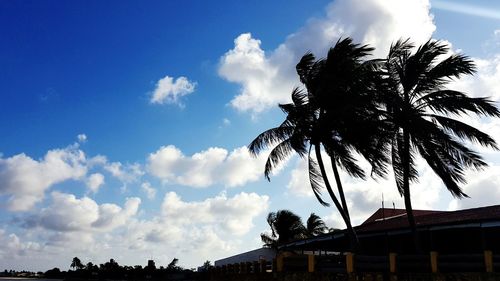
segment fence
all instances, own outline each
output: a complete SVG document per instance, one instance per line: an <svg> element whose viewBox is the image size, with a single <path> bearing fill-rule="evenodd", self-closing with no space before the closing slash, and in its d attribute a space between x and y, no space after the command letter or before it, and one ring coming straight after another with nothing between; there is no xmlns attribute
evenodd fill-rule
<svg viewBox="0 0 500 281"><path fill-rule="evenodd" d="M389 273L393 274L398 273L421 273L425 274L430 273L475 272L484 272L488 273L495 272L500 272L500 255L494 254L490 251L485 251L480 254L454 254L456 255L444 254L441 255L437 252L431 252L425 255L406 255L393 253L378 256L347 253L339 255L318 256L316 255L296 255L288 253L278 255L277 258L272 261L245 262L212 268L210 271L215 275L263 273L272 272L318 272L347 274L368 272Z"/></svg>

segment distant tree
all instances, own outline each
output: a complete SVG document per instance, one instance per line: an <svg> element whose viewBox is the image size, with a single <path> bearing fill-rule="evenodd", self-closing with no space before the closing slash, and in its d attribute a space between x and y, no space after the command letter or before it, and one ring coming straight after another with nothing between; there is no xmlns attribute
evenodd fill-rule
<svg viewBox="0 0 500 281"><path fill-rule="evenodd" d="M74 257L70 266L71 268L76 269L74 268L79 269L83 269L84 267L84 266L81 261L78 257Z"/></svg>
<svg viewBox="0 0 500 281"><path fill-rule="evenodd" d="M95 266L92 262L88 262L85 267L87 270L95 270Z"/></svg>
<svg viewBox="0 0 500 281"><path fill-rule="evenodd" d="M168 265L166 270L170 272L178 272L183 271L183 268L177 265L179 260L176 258L174 258Z"/></svg>
<svg viewBox="0 0 500 281"><path fill-rule="evenodd" d="M211 262L208 260L206 261L205 261L202 267L203 271L208 271L212 266Z"/></svg>
<svg viewBox="0 0 500 281"><path fill-rule="evenodd" d="M317 215L313 213L312 212L308 219L306 225L306 231L305 235L308 237L313 237L322 234L327 233L328 229L323 220Z"/></svg>
<svg viewBox="0 0 500 281"><path fill-rule="evenodd" d="M47 278L53 279L57 278L61 278L62 276L62 274L59 268L55 267L55 268L48 270L44 273L44 277Z"/></svg>

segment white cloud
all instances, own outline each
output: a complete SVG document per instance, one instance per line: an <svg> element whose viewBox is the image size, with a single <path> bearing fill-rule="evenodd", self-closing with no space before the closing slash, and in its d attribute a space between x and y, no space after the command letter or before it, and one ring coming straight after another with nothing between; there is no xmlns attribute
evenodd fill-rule
<svg viewBox="0 0 500 281"><path fill-rule="evenodd" d="M222 230L235 235L242 235L248 232L253 225L252 221L257 215L261 214L267 210L269 200L268 196L261 196L254 193L240 193L231 198L229 198L224 194L198 202L184 202L175 192L168 192L165 196L162 206L162 215L177 225L188 224L204 224L215 225Z"/></svg>
<svg viewBox="0 0 500 281"><path fill-rule="evenodd" d="M127 198L123 208L115 204L106 203L100 205L89 197L77 198L72 194L56 192L52 192L52 199L51 204L47 207L42 209L39 213L30 218L28 225L41 227L45 229L61 232L84 231L84 232L101 231L109 231L123 225L132 217L137 213L141 200L138 198Z"/></svg>
<svg viewBox="0 0 500 281"><path fill-rule="evenodd" d="M144 173L140 164L136 163L123 165L122 163L118 162L113 162L109 163L105 158L104 163L100 163L104 165L104 169L110 173L116 178L123 182L124 184L134 182L136 182Z"/></svg>
<svg viewBox="0 0 500 281"><path fill-rule="evenodd" d="M290 179L287 185L289 192L293 195L301 197L302 196L310 197L314 195L310 186L309 176L308 171L308 163L303 159L299 158L296 162L296 166L290 173Z"/></svg>
<svg viewBox="0 0 500 281"><path fill-rule="evenodd" d="M25 211L31 209L35 204L43 199L45 191L55 184L71 179L76 180L83 178L87 172L87 168L85 165L86 158L83 152L74 146L63 149L59 149L49 150L43 159L35 160L24 154L20 154L7 158L0 158L0 195L6 195L8 199L5 206L12 211Z"/></svg>
<svg viewBox="0 0 500 281"><path fill-rule="evenodd" d="M87 141L87 136L84 134L80 134L78 135L77 136L78 142L83 143Z"/></svg>
<svg viewBox="0 0 500 281"><path fill-rule="evenodd" d="M300 84L294 71L296 63L305 52L311 51L319 57L325 56L327 50L340 37L353 37L356 42L368 43L377 48L375 55L380 56L385 56L391 43L397 39L411 37L414 42L422 42L430 38L435 29L429 10L429 0L406 1L390 0L385 1L369 0L338 0L327 7L325 17L311 20L302 28L287 38L285 42L272 51L266 53L261 47L261 41L252 37L250 33L243 33L234 40L234 48L225 53L220 60L219 75L227 80L241 85L241 92L231 100L231 106L240 111L250 112L254 115L289 100L290 93L293 86Z"/></svg>
<svg viewBox="0 0 500 281"><path fill-rule="evenodd" d="M230 154L226 149L214 147L194 154L191 156L185 156L179 149L172 145L161 147L159 150L149 155L148 160L148 169L151 174L161 179L166 183L175 183L195 187L206 187L215 184L222 184L229 187L241 186L249 182L255 181L262 177L264 164L267 154L263 153L257 158L252 157L246 147L235 148Z"/></svg>
<svg viewBox="0 0 500 281"><path fill-rule="evenodd" d="M143 182L141 185L141 189L145 192L149 200L150 199L154 199L156 196L156 192L157 192L155 188L153 188L149 182Z"/></svg>
<svg viewBox="0 0 500 281"><path fill-rule="evenodd" d="M174 80L174 77L166 76L157 82L156 87L152 94L150 101L151 103L162 104L166 103L175 104L179 104L181 97L185 96L194 92L196 86L196 82L189 81L186 77L181 76Z"/></svg>
<svg viewBox="0 0 500 281"><path fill-rule="evenodd" d="M496 205L500 202L500 167L498 164L489 167L482 171L476 172L470 172L467 174L468 184L464 186L464 192L470 196L470 198L460 199L462 200L454 199L449 203L449 209L453 210L470 208L483 206Z"/></svg>
<svg viewBox="0 0 500 281"><path fill-rule="evenodd" d="M86 182L87 186L91 192L96 193L99 189L104 183L104 177L102 174L98 173L94 173L89 176Z"/></svg>
<svg viewBox="0 0 500 281"><path fill-rule="evenodd" d="M139 255L143 256L145 261L153 254L158 264L166 264L174 257L178 257L183 264L200 265L207 259L212 260L242 251L241 247L246 250L254 245L247 242L243 243L239 239L244 239L253 227L253 223L256 218L261 219L268 209L269 201L269 196L243 192L230 197L224 194L198 201L183 200L179 195L173 192L169 192L164 197L160 214L144 220L131 219L126 226L120 230L109 243L112 251L123 253L125 258L134 260Z"/></svg>
<svg viewBox="0 0 500 281"><path fill-rule="evenodd" d="M0 229L0 260L14 260L20 257L24 256L28 256L34 252L39 252L43 248L39 243L33 242L22 242L18 236L14 233L7 234L5 230Z"/></svg>

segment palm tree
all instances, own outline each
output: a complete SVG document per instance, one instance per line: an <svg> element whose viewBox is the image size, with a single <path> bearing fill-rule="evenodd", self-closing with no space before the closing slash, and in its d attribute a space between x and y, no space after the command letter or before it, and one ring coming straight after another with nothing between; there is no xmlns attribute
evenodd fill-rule
<svg viewBox="0 0 500 281"><path fill-rule="evenodd" d="M267 221L271 229L271 235L264 233L261 234L261 239L265 246L277 249L279 245L303 238L306 236L304 234L306 229L303 224L300 217L292 212L288 210L280 210L276 212L272 212L268 214Z"/></svg>
<svg viewBox="0 0 500 281"><path fill-rule="evenodd" d="M328 231L328 227L327 227L322 219L317 215L313 213L311 213L311 214L307 220L306 225L305 236L308 237L312 237L320 235L325 233Z"/></svg>
<svg viewBox="0 0 500 281"><path fill-rule="evenodd" d="M379 96L384 107L386 120L392 125L389 143L392 157L392 164L398 189L404 198L408 221L414 235L416 249L420 250L411 203L410 182L416 182L418 175L415 164L415 156L420 155L440 178L452 195L458 198L468 197L458 185L466 183L463 171L467 168L479 169L487 165L479 154L465 145L464 140L497 149L495 141L487 134L467 124L452 117L471 113L481 116L499 117L500 113L492 101L484 97L474 98L462 92L446 89L445 86L451 79L475 73L475 67L472 61L464 55L456 54L441 58L450 51L446 44L439 41L429 40L412 53L414 46L407 40L400 40L392 45L383 69L385 73L384 84Z"/></svg>
<svg viewBox="0 0 500 281"><path fill-rule="evenodd" d="M277 144L270 153L265 166L265 175L268 180L273 169L282 161L295 151L302 157L308 156L310 181L313 192L320 203L325 206L330 205L321 198L321 188L325 187L346 225L353 249L358 248L357 236L351 224L348 208L338 170L338 166L344 169L349 175L364 178L364 172L356 163L353 152L360 153L372 164L372 174L384 175L386 161L382 139L383 134L379 132L381 125L372 126L379 121L377 109L372 97L375 85L371 80L377 77L375 61L361 61L372 51L370 47L353 44L350 38L339 41L328 53L327 58L318 60L310 53L305 54L296 67L300 80L305 85L305 90L295 88L292 92L292 103L278 105L287 116L281 125L261 133L249 146L249 151L255 155L269 146ZM322 158L322 146L329 155L340 199L339 200L331 187ZM313 148L315 158L311 155Z"/></svg>

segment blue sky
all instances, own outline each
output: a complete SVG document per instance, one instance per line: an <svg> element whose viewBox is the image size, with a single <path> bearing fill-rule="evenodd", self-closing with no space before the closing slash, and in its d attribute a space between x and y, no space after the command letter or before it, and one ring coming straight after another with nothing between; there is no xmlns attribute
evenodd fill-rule
<svg viewBox="0 0 500 281"><path fill-rule="evenodd" d="M0 129L0 264L7 269L45 270L53 267L68 268L72 257L78 256L85 262L103 263L113 257L121 264L144 264L151 256L162 266L177 256L183 266L191 267L260 246L259 234L267 229L265 218L268 212L287 208L305 217L312 212L319 213L331 227L344 227L334 209L319 206L308 188L304 163L295 156L267 182L262 173L266 154L252 159L244 147L259 133L279 123L284 117L276 108L277 103L288 101L291 89L300 84L294 73L294 66L302 54L310 50L320 57L341 36L351 36L358 42L369 43L377 48L375 55L383 57L392 41L404 36L421 43L431 37L447 41L455 52L462 52L472 57L478 65L478 74L449 85L475 96L490 96L497 101L500 95L500 4L489 1L378 1L215 1L149 1L145 4L134 1L0 1ZM472 199L457 201L444 191L441 183L424 164L420 166L421 181L413 187L415 207L447 210L495 204L500 201L500 159L497 152L482 150L491 167L480 173L470 173L469 182L464 188ZM404 206L391 179L363 182L343 175L355 223L360 223L380 206L382 193L388 205ZM467 120L497 138L500 134L500 123L496 120Z"/></svg>

